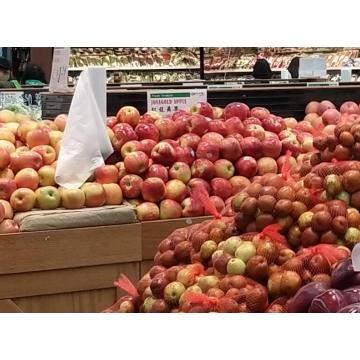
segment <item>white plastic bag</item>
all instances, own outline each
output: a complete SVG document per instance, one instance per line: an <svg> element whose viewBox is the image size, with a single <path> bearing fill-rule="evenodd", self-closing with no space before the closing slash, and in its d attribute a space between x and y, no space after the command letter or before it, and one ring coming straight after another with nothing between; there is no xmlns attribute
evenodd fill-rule
<svg viewBox="0 0 360 360"><path fill-rule="evenodd" d="M91 67L83 71L80 76L74 94L70 108L68 119L65 129L56 169L55 180L59 185L68 188L79 188L91 175L97 167L104 165L104 160L112 154L113 150L106 128L106 69L99 67Z"/></svg>

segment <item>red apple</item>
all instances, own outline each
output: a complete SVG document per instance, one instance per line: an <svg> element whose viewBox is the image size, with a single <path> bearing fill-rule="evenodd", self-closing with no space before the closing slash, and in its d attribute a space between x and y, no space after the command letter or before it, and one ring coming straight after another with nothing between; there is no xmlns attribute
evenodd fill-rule
<svg viewBox="0 0 360 360"><path fill-rule="evenodd" d="M265 130L273 133L278 134L282 131L285 130L286 126L285 122L281 122L278 118L272 118L268 117L262 121L262 126Z"/></svg>
<svg viewBox="0 0 360 360"><path fill-rule="evenodd" d="M178 162L183 162L189 165L191 165L195 159L195 154L194 150L190 147L185 147L179 146L175 148L176 160Z"/></svg>
<svg viewBox="0 0 360 360"><path fill-rule="evenodd" d="M120 186L123 193L124 197L129 198L138 198L140 195L143 182L142 178L140 176L131 174L132 175L125 175L120 181Z"/></svg>
<svg viewBox="0 0 360 360"><path fill-rule="evenodd" d="M220 178L229 179L234 175L235 169L233 165L229 160L223 159L219 159L214 163L215 171L215 176Z"/></svg>
<svg viewBox="0 0 360 360"><path fill-rule="evenodd" d="M238 102L234 102L227 105L224 110L224 114L225 120L226 120L232 117L237 117L241 120L245 120L249 115L250 114L250 110L248 106L246 104Z"/></svg>
<svg viewBox="0 0 360 360"><path fill-rule="evenodd" d="M215 175L215 168L212 162L206 159L198 159L193 162L193 163L191 167L192 177L203 178L201 179L207 180L211 180Z"/></svg>
<svg viewBox="0 0 360 360"><path fill-rule="evenodd" d="M149 159L147 155L144 152L140 151L135 151L126 155L124 159L124 163L126 171L129 173L140 175L146 172L149 166Z"/></svg>
<svg viewBox="0 0 360 360"><path fill-rule="evenodd" d="M321 101L319 106L318 109L318 115L322 115L327 109L336 109L335 105L331 102L326 100L322 100L324 101Z"/></svg>
<svg viewBox="0 0 360 360"><path fill-rule="evenodd" d="M211 120L209 123L209 131L217 133L223 136L226 136L228 133L226 126L224 121L217 119L219 120Z"/></svg>
<svg viewBox="0 0 360 360"><path fill-rule="evenodd" d="M263 107L255 107L251 109L250 114L252 116L257 118L261 120L268 118L270 114L269 110Z"/></svg>
<svg viewBox="0 0 360 360"><path fill-rule="evenodd" d="M0 178L7 179L14 179L14 172L9 168L5 168L4 170L0 170Z"/></svg>
<svg viewBox="0 0 360 360"><path fill-rule="evenodd" d="M262 142L261 144L263 156L267 157L271 157L275 159L276 159L280 156L282 149L282 145L281 141L277 138L265 138Z"/></svg>
<svg viewBox="0 0 360 360"><path fill-rule="evenodd" d="M86 182L81 186L81 190L84 192L85 196L85 206L88 207L97 207L105 205L106 197L105 191L102 185L103 184L94 183L90 182Z"/></svg>
<svg viewBox="0 0 360 360"><path fill-rule="evenodd" d="M242 140L240 144L244 155L250 156L257 159L261 157L262 155L262 148L261 141L255 137L247 137Z"/></svg>
<svg viewBox="0 0 360 360"><path fill-rule="evenodd" d="M153 124L148 124L144 123L142 124L138 124L135 129L135 131L137 135L139 140L147 139L151 139L157 142L159 141L159 137L160 137L159 131L155 125Z"/></svg>
<svg viewBox="0 0 360 360"><path fill-rule="evenodd" d="M160 201L164 198L166 190L165 185L165 183L160 178L156 177L150 177L146 179L145 179L142 185L142 187L141 192L144 200L146 201L155 203Z"/></svg>
<svg viewBox="0 0 360 360"><path fill-rule="evenodd" d="M242 152L240 144L236 139L232 137L224 138L220 146L220 156L225 159L231 161L236 161L242 154Z"/></svg>
<svg viewBox="0 0 360 360"><path fill-rule="evenodd" d="M41 155L43 162L44 165L51 165L56 159L56 152L54 148L48 145L39 145L32 148L32 151L36 152Z"/></svg>
<svg viewBox="0 0 360 360"><path fill-rule="evenodd" d="M203 216L204 214L204 210L203 206L189 197L183 200L181 204L182 208L183 208L182 212L182 216L185 217L192 217Z"/></svg>
<svg viewBox="0 0 360 360"><path fill-rule="evenodd" d="M114 165L105 165L100 167L95 170L95 181L98 183L102 184L113 183L117 183L119 179L119 169Z"/></svg>
<svg viewBox="0 0 360 360"><path fill-rule="evenodd" d="M34 169L30 168L25 168L21 170L15 175L15 180L17 188L28 188L35 191L38 188L39 184L39 176L37 172Z"/></svg>
<svg viewBox="0 0 360 360"><path fill-rule="evenodd" d="M238 175L243 176L247 178L250 178L256 175L257 171L257 163L255 159L253 157L249 156L243 156L237 161L235 165L236 171Z"/></svg>
<svg viewBox="0 0 360 360"><path fill-rule="evenodd" d="M29 148L32 148L38 145L49 145L50 143L50 138L49 133L50 132L45 129L36 129L29 131L26 137L26 143Z"/></svg>
<svg viewBox="0 0 360 360"><path fill-rule="evenodd" d="M351 101L347 101L342 104L340 108L340 113L343 114L360 114L359 107L356 102Z"/></svg>
<svg viewBox="0 0 360 360"><path fill-rule="evenodd" d="M10 153L4 148L0 148L0 170L4 170L10 163L11 158L10 157Z"/></svg>
<svg viewBox="0 0 360 360"><path fill-rule="evenodd" d="M123 106L118 112L116 116L118 120L119 123L126 123L134 127L138 124L140 117L139 111L134 107L132 106Z"/></svg>
<svg viewBox="0 0 360 360"><path fill-rule="evenodd" d="M123 200L123 196L122 191L119 185L114 183L106 183L108 184L103 184L103 186L105 193L105 205L118 205L122 204Z"/></svg>
<svg viewBox="0 0 360 360"><path fill-rule="evenodd" d="M230 179L229 180L233 189L233 195L237 194L238 193L244 189L249 185L250 185L250 180L243 176L234 176Z"/></svg>
<svg viewBox="0 0 360 360"><path fill-rule="evenodd" d="M255 117L250 117L246 119L243 122L244 126L247 127L249 125L260 125L260 126L262 125L262 121L259 119Z"/></svg>
<svg viewBox="0 0 360 360"><path fill-rule="evenodd" d="M211 105L209 103L205 102L199 102L190 107L190 112L193 114L199 114L209 118L212 118L213 116L213 109Z"/></svg>
<svg viewBox="0 0 360 360"><path fill-rule="evenodd" d="M314 113L318 113L318 111L320 104L318 101L311 101L311 102L307 104L305 110L305 114Z"/></svg>
<svg viewBox="0 0 360 360"><path fill-rule="evenodd" d="M9 200L11 195L17 188L16 181L11 179L4 178L0 178L0 199L7 200Z"/></svg>
<svg viewBox="0 0 360 360"><path fill-rule="evenodd" d="M225 125L227 130L227 133L228 135L233 134L243 134L245 129L245 127L242 121L239 117L230 117L225 121Z"/></svg>
<svg viewBox="0 0 360 360"><path fill-rule="evenodd" d="M153 124L154 122L162 117L161 113L154 111L148 111L150 112L146 112L143 116L140 117L139 122L140 123L146 123Z"/></svg>
<svg viewBox="0 0 360 360"><path fill-rule="evenodd" d="M80 209L84 207L85 203L85 194L83 190L79 189L70 189L62 188L60 192L61 194L62 206L67 209Z"/></svg>
<svg viewBox="0 0 360 360"><path fill-rule="evenodd" d="M160 219L168 219L181 218L182 214L182 209L181 205L177 202L173 200L169 199L166 199L160 202Z"/></svg>
<svg viewBox="0 0 360 360"><path fill-rule="evenodd" d="M174 200L180 203L184 200L187 195L188 191L186 186L182 181L175 179L167 182L165 186L166 188L165 198L168 199Z"/></svg>
<svg viewBox="0 0 360 360"><path fill-rule="evenodd" d="M188 186L190 190L191 190L198 186L206 189L206 190L209 194L211 190L209 183L204 180L200 178L193 178L189 181Z"/></svg>
<svg viewBox="0 0 360 360"><path fill-rule="evenodd" d="M183 162L175 162L171 168L169 170L169 175L171 179L176 179L181 181L185 184L187 184L191 177L191 170L188 164L187 164Z"/></svg>
<svg viewBox="0 0 360 360"><path fill-rule="evenodd" d="M196 134L192 133L189 133L182 135L179 140L179 143L181 147L189 147L196 151L197 147L201 140L200 136Z"/></svg>
<svg viewBox="0 0 360 360"><path fill-rule="evenodd" d="M156 177L162 179L165 184L168 180L168 171L165 166L158 164L154 164L150 166L146 175L146 178L152 177Z"/></svg>
<svg viewBox="0 0 360 360"><path fill-rule="evenodd" d="M11 154L11 157L10 168L15 172L25 168L32 168L35 170L39 170L42 165L43 165L43 161L41 155L36 152L32 151L26 151L16 154Z"/></svg>
<svg viewBox="0 0 360 360"><path fill-rule="evenodd" d="M4 219L0 224L0 234L18 233L20 231L18 223L14 220L8 219Z"/></svg>
<svg viewBox="0 0 360 360"><path fill-rule="evenodd" d="M301 147L299 141L295 138L297 137L293 138L292 137L290 138L284 139L280 142L282 142L282 153L284 153L285 154L287 150L291 151L292 155L296 157L297 156L298 156L301 150Z"/></svg>
<svg viewBox="0 0 360 360"><path fill-rule="evenodd" d="M223 136L215 132L208 132L202 136L201 141L200 143L205 141L206 142L211 142L216 144L220 146L220 145L224 138L223 137Z"/></svg>
<svg viewBox="0 0 360 360"><path fill-rule="evenodd" d="M64 131L65 129L66 123L68 118L67 114L59 114L59 115L55 117L54 122L57 127L60 131Z"/></svg>
<svg viewBox="0 0 360 360"><path fill-rule="evenodd" d="M179 146L178 142L172 139L165 139L161 142L164 142L170 144L175 150L178 146L179 148Z"/></svg>
<svg viewBox="0 0 360 360"><path fill-rule="evenodd" d="M214 162L219 159L219 155L220 149L218 144L212 142L202 141L201 141L198 146L196 151L196 155L198 159L207 159L211 161L212 162Z"/></svg>
<svg viewBox="0 0 360 360"><path fill-rule="evenodd" d="M16 190L11 194L10 201L10 203L12 207L15 211L28 211L34 208L36 197L35 193L31 189L25 188L21 188Z"/></svg>
<svg viewBox="0 0 360 360"><path fill-rule="evenodd" d="M188 120L188 124L187 127L188 132L194 133L200 136L204 135L209 129L209 122L206 117L205 117L201 115L191 115Z"/></svg>
<svg viewBox="0 0 360 360"><path fill-rule="evenodd" d="M151 139L144 139L140 141L141 147L141 151L143 151L147 156L151 156L151 152L153 148L157 143L157 142Z"/></svg>
<svg viewBox="0 0 360 360"><path fill-rule="evenodd" d="M177 131L177 126L175 122L171 119L167 118L161 118L155 121L155 125L157 128L159 132L160 138L160 140L167 139L174 139L176 135Z"/></svg>
<svg viewBox="0 0 360 360"><path fill-rule="evenodd" d="M120 181L126 174L127 176L127 173L125 167L124 162L119 162L114 165L116 166L118 170L118 175Z"/></svg>
<svg viewBox="0 0 360 360"><path fill-rule="evenodd" d="M169 143L163 142L161 142L154 146L154 147L151 153L151 157L155 163L158 163L163 165L168 166L175 162L176 158L176 154L174 148Z"/></svg>
<svg viewBox="0 0 360 360"><path fill-rule="evenodd" d="M278 172L278 168L276 160L270 157L263 157L257 160L258 174L259 176L263 175L267 173L272 173L277 174Z"/></svg>
<svg viewBox="0 0 360 360"><path fill-rule="evenodd" d="M118 119L114 116L111 116L107 117L106 123L107 127L112 128L118 123Z"/></svg>
<svg viewBox="0 0 360 360"><path fill-rule="evenodd" d="M175 120L179 118L179 117L188 116L191 114L185 110L181 109L178 109L180 110L177 110L173 113L171 117L173 121L174 120Z"/></svg>
<svg viewBox="0 0 360 360"><path fill-rule="evenodd" d="M112 129L114 133L114 137L112 139L112 144L115 149L116 150L120 152L122 147L126 142L134 140L137 140L137 136L135 132L132 127L128 124L121 123L117 123Z"/></svg>
<svg viewBox="0 0 360 360"><path fill-rule="evenodd" d="M340 122L341 118L341 113L335 109L327 109L322 115L322 119L324 124L327 125L331 124L335 125ZM357 106L355 103L354 104Z"/></svg>
<svg viewBox="0 0 360 360"><path fill-rule="evenodd" d="M155 204L151 202L142 202L144 203L140 204L136 207L137 216L140 222L141 221L149 221L158 220L160 216L160 212L159 207Z"/></svg>
<svg viewBox="0 0 360 360"><path fill-rule="evenodd" d="M227 180L222 178L215 178L211 180L212 195L217 196L218 196L224 200L225 200L231 196L233 191L231 183Z"/></svg>
<svg viewBox="0 0 360 360"><path fill-rule="evenodd" d="M138 141L136 140L132 140L127 142L121 147L121 155L124 160L126 156L133 152L140 151L142 151L142 144Z"/></svg>
<svg viewBox="0 0 360 360"><path fill-rule="evenodd" d="M14 215L13 210L10 203L8 201L0 199L0 204L3 206L4 210L4 219L12 219Z"/></svg>
<svg viewBox="0 0 360 360"><path fill-rule="evenodd" d="M174 118L173 116L173 118L176 128L176 137L179 137L187 132L188 121L189 115L187 114L183 114L185 115L178 116Z"/></svg>
<svg viewBox="0 0 360 360"><path fill-rule="evenodd" d="M260 140L261 142L265 137L265 131L263 127L259 125L252 124L245 126L244 136L247 137L254 137Z"/></svg>

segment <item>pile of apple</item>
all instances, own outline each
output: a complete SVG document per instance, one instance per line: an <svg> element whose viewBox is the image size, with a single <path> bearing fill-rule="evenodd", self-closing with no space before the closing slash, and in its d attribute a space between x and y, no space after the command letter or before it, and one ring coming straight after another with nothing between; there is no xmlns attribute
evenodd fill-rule
<svg viewBox="0 0 360 360"><path fill-rule="evenodd" d="M108 168L96 170L94 178L95 182L87 182L79 189L69 189L59 188L55 181L56 164L67 119L66 115L59 115L54 121L46 120L38 122L26 116L7 110L0 110L0 234L19 232L19 226L13 218L16 212L30 211L34 208L45 210L52 210L60 207L68 209L76 209L84 207L91 207L122 203L122 194L120 186L114 183L107 184L107 180L111 173ZM113 179L118 182L118 169L114 166Z"/></svg>
<svg viewBox="0 0 360 360"><path fill-rule="evenodd" d="M200 102L186 111L177 111L170 116L162 116L157 113L149 112L141 116L135 107L126 106L120 109L116 117L109 118L107 124L112 144L116 152L107 162L109 169L112 164L118 166L120 185L125 200L137 206L138 219L142 221L204 215L208 213L200 204L190 200L190 190L201 183L211 195L211 200L220 212L224 209L226 201L250 183L252 177L269 173L278 173L282 165L286 151L291 151L292 155L291 162L292 166L297 165L296 157L313 150L311 127L310 122L305 122L307 132L303 131L299 137L295 118L283 119L272 114L267 109L258 107L251 109L243 103L231 103L223 109L212 107L209 103Z"/></svg>
<svg viewBox="0 0 360 360"><path fill-rule="evenodd" d="M161 243L152 268L137 284L133 291L129 291L129 287L116 282L117 286L130 294L123 297L107 311L112 312L287 312L287 301L304 285L310 282L330 282L331 260L325 252L337 250L337 261L350 255L349 250L328 244L301 250L296 253L286 246L286 242L275 241L269 230L260 233L236 234L232 218L224 218L220 220L209 221L183 229L177 229L165 239ZM227 238L229 232L234 234Z"/></svg>

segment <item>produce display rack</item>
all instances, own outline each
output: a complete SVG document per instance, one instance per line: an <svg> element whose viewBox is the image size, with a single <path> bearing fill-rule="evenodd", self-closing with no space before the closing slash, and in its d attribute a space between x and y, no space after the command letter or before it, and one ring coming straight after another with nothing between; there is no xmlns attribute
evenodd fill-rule
<svg viewBox="0 0 360 360"><path fill-rule="evenodd" d="M206 220L211 217L199 217L156 221L112 226L29 232L5 235L1 235L0 248L0 312L99 312L111 305L123 294L113 285L113 281L118 277L120 273L124 273L133 281L137 281L152 265L154 256L159 242L176 229Z"/></svg>
<svg viewBox="0 0 360 360"><path fill-rule="evenodd" d="M279 82L279 84L258 84L254 83L246 85L239 85L239 88L229 89L208 89L207 93L208 101L214 106L218 106L223 107L227 104L234 101L239 101L247 103L250 107L261 106L267 107L270 111L284 117L294 117L298 119L303 118L306 104L312 100L321 101L326 99L332 102L337 106L350 99L360 103L360 84L346 83L338 83L337 86L318 86L314 83L310 88L307 83L301 82ZM135 106L142 113L147 112L147 94L146 90L152 87L142 86L138 88L108 88L107 95L107 107L109 116L115 115L120 107L127 105ZM44 118L53 118L60 113L64 113L68 112L73 94L58 94L42 93L41 97L42 109ZM186 86L180 85L180 88L202 88L206 87L205 83L202 85L190 85ZM178 88L175 84L168 87L160 87L163 88Z"/></svg>

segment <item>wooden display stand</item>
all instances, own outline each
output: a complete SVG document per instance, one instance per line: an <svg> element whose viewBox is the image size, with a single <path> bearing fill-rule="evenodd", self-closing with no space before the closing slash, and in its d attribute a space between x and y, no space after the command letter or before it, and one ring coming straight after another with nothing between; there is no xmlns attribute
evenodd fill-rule
<svg viewBox="0 0 360 360"><path fill-rule="evenodd" d="M32 232L0 236L0 312L99 312L110 306L123 294L112 284L121 272L125 274L135 283L152 265L158 243L176 229L204 221L211 217L198 217L111 226Z"/></svg>
<svg viewBox="0 0 360 360"><path fill-rule="evenodd" d="M123 225L65 230L44 231L1 236L0 247L0 312L99 312L114 303L121 294L114 286L113 282L121 272L125 273L131 280L135 281L139 278L141 255L141 223Z"/></svg>

